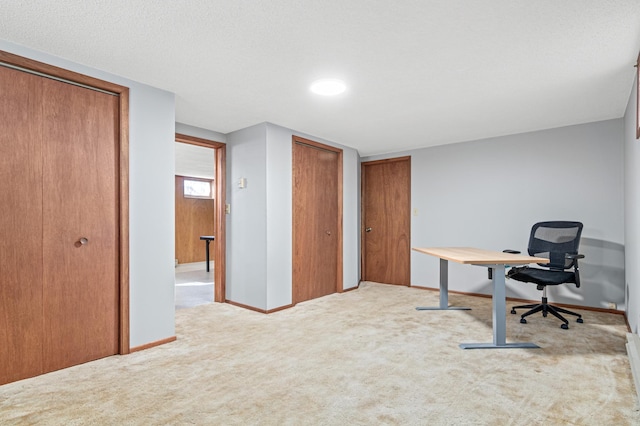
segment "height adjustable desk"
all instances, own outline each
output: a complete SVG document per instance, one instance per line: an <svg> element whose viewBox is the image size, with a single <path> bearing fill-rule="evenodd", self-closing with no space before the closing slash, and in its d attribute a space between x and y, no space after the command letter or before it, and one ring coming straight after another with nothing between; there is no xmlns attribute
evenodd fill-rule
<svg viewBox="0 0 640 426"><path fill-rule="evenodd" d="M418 307L417 310L437 310L468 309L470 308L452 307L448 306L448 261L453 261L457 263L481 266L492 269L493 293L492 297L493 309L493 343L463 343L459 345L463 349L508 348L540 348L533 343L506 343L506 298L505 275L505 265L514 266L536 263L548 263L549 259L518 254L514 254L467 247L433 247L431 248L413 248L415 251L440 258L440 305L436 307Z"/></svg>

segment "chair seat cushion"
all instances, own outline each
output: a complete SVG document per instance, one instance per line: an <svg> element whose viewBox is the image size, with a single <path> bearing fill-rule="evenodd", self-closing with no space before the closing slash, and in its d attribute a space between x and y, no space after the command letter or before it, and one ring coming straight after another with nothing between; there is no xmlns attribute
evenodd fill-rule
<svg viewBox="0 0 640 426"><path fill-rule="evenodd" d="M523 282L531 282L541 286L552 285L557 285L567 283L575 283L575 275L573 272L549 270L527 267L519 267L517 268L512 268L508 274L509 278Z"/></svg>

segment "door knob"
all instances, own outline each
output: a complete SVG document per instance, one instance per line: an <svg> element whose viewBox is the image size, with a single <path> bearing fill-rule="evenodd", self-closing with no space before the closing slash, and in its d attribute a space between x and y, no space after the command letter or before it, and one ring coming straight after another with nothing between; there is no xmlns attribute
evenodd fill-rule
<svg viewBox="0 0 640 426"><path fill-rule="evenodd" d="M89 238L83 237L77 241L76 246L79 247L88 244L89 240L87 239Z"/></svg>
<svg viewBox="0 0 640 426"><path fill-rule="evenodd" d="M369 227L365 229L366 232L370 232L373 230L371 229L373 228Z"/></svg>
<svg viewBox="0 0 640 426"><path fill-rule="evenodd" d="M326 229L325 233L330 236L331 234L331 232L327 230Z"/></svg>

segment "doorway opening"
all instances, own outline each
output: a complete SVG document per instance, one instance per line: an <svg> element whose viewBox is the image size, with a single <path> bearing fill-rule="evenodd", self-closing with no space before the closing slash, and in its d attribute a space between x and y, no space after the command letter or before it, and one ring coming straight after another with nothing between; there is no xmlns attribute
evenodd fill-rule
<svg viewBox="0 0 640 426"><path fill-rule="evenodd" d="M175 305L176 309L188 308L217 301L224 302L224 256L225 200L224 196L225 156L225 144L180 134L176 134L175 143L176 160L175 183Z"/></svg>

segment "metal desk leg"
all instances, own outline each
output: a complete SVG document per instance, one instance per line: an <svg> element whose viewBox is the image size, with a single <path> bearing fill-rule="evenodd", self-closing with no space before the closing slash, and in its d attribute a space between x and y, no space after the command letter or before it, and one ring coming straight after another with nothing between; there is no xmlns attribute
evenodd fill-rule
<svg viewBox="0 0 640 426"><path fill-rule="evenodd" d="M209 272L210 270L210 249L209 251L210 240L208 239L204 241L206 241L206 271Z"/></svg>
<svg viewBox="0 0 640 426"><path fill-rule="evenodd" d="M440 258L440 302L439 307L416 307L416 310L469 310L472 308L464 307L452 307L448 306L448 260Z"/></svg>
<svg viewBox="0 0 640 426"><path fill-rule="evenodd" d="M526 342L518 343L506 343L506 296L505 273L505 265L491 265L493 276L493 295L492 299L493 309L493 343L465 343L458 345L463 349L480 349L503 348L540 348L533 343Z"/></svg>

